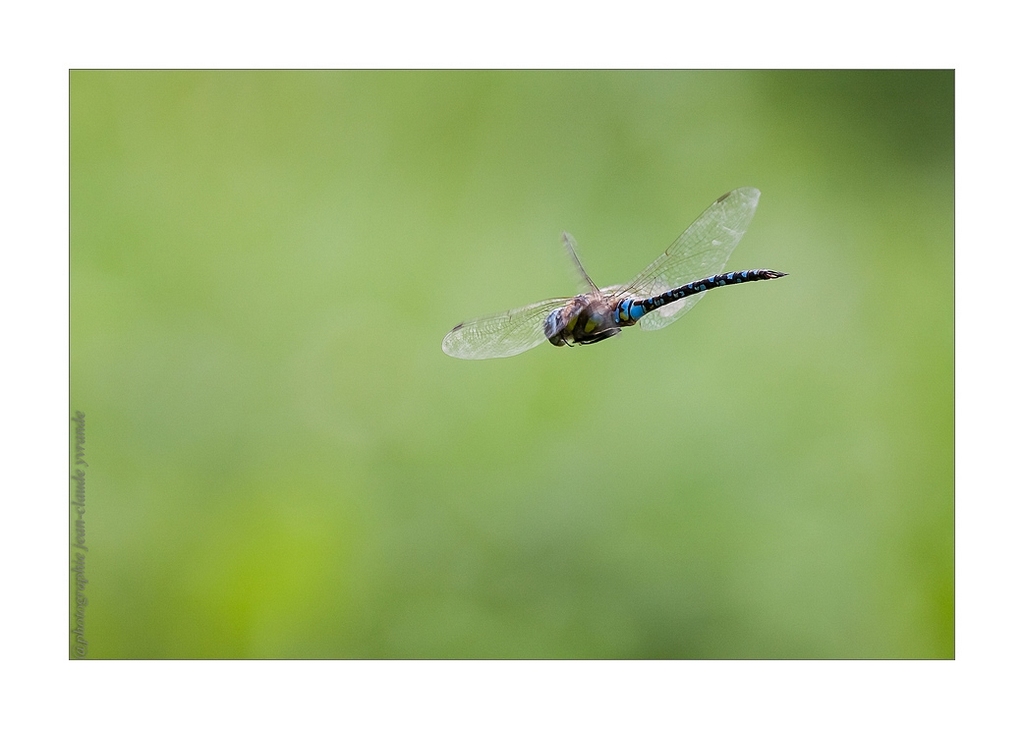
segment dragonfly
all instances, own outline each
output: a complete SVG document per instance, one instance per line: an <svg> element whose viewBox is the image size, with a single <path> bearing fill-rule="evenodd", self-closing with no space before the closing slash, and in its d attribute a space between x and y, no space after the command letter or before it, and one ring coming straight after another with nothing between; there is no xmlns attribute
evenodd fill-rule
<svg viewBox="0 0 1024 729"><path fill-rule="evenodd" d="M625 328L639 324L644 331L661 329L685 314L710 290L736 284L780 278L788 274L770 269L753 269L723 273L727 260L746 231L755 213L760 194L756 188L744 187L724 194L709 207L656 259L628 284L599 288L585 271L576 250L576 241L566 232L561 239L581 280L581 293L575 296L549 299L494 315L463 322L454 327L442 340L442 352L456 358L473 360L512 357L537 346L546 340L557 347L593 344L617 335Z"/></svg>

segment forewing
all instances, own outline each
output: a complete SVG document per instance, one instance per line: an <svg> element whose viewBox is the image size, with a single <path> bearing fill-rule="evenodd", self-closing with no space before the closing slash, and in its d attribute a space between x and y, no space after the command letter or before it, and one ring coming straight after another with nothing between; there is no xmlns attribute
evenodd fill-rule
<svg viewBox="0 0 1024 729"><path fill-rule="evenodd" d="M567 232L563 232L562 239L563 244L581 284L579 292L582 294L587 293L597 292L598 288L583 267L577 252L577 244L574 238Z"/></svg>
<svg viewBox="0 0 1024 729"><path fill-rule="evenodd" d="M754 188L739 188L721 197L698 217L668 249L637 276L632 282L616 292L616 296L640 299L649 297L722 272L728 259L749 226L756 210L760 192ZM640 320L641 327L648 330L659 329L679 318L702 298L703 293L687 297L652 312Z"/></svg>
<svg viewBox="0 0 1024 729"><path fill-rule="evenodd" d="M546 340L543 328L544 321L550 313L567 304L571 299L558 297L498 314L469 321L458 325L445 336L442 342L442 350L450 356L463 359L483 359L511 357L534 347Z"/></svg>

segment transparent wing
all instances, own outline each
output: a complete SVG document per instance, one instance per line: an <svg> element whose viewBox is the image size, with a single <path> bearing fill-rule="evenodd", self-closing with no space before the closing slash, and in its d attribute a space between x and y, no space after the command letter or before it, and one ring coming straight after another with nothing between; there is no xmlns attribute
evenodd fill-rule
<svg viewBox="0 0 1024 729"><path fill-rule="evenodd" d="M567 304L571 298L557 298L543 301L499 314L481 318L459 324L445 336L442 342L442 350L450 356L463 359L483 359L511 357L534 347L546 340L543 328L544 321L550 313Z"/></svg>
<svg viewBox="0 0 1024 729"><path fill-rule="evenodd" d="M699 216L668 249L627 285L610 291L615 296L634 298L646 298L722 272L729 257L746 231L755 213L760 193L756 188L739 188L721 197ZM647 330L659 329L673 322L696 304L704 293L681 299L652 312L640 320L640 326Z"/></svg>
<svg viewBox="0 0 1024 729"><path fill-rule="evenodd" d="M563 232L562 237L563 244L577 274L581 285L579 290L581 294L585 293L598 292L598 288L583 267L578 255L576 240L567 232Z"/></svg>

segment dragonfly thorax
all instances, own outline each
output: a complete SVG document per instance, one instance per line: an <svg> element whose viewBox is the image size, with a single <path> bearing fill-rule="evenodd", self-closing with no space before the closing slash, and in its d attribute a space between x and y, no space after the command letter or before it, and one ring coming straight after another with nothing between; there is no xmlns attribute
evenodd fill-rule
<svg viewBox="0 0 1024 729"><path fill-rule="evenodd" d="M552 312L544 321L544 334L554 346L570 346L596 343L618 334L621 330L614 317L615 302L597 293L576 296L566 305Z"/></svg>

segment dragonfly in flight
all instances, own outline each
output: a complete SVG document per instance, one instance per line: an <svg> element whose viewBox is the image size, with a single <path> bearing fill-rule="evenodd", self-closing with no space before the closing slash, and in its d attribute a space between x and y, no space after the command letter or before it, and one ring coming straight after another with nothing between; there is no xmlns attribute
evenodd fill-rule
<svg viewBox="0 0 1024 729"><path fill-rule="evenodd" d="M748 187L734 190L722 196L697 218L668 249L628 284L598 289L583 267L576 252L575 240L567 233L563 233L563 242L587 290L577 296L550 299L502 313L457 324L442 340L442 350L450 356L463 359L488 359L514 356L547 341L556 346L593 344L619 334L622 329L637 324L644 330L660 329L682 316L709 290L733 284L780 278L788 274L764 268L723 273L727 260L746 231L755 213L760 194L759 190Z"/></svg>

